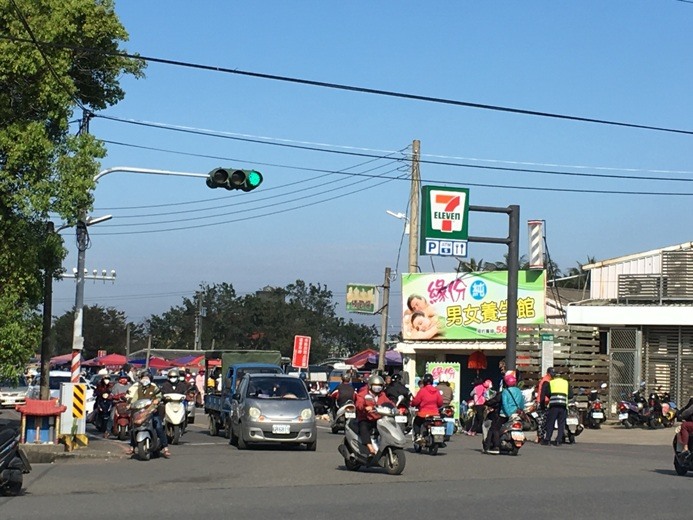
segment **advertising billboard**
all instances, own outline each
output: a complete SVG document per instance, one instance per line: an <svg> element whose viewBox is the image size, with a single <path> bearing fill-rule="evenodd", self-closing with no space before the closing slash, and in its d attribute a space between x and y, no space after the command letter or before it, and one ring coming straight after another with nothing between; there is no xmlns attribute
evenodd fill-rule
<svg viewBox="0 0 693 520"><path fill-rule="evenodd" d="M402 335L404 340L434 341L439 340L505 340L507 329L507 294L508 272L503 271L470 273L402 273L402 294L403 300ZM517 324L545 323L545 270L519 271L518 281Z"/></svg>

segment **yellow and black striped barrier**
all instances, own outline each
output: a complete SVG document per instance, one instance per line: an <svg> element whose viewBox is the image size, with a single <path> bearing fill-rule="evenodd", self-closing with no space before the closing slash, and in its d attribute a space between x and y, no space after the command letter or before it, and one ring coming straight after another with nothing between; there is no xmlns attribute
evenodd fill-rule
<svg viewBox="0 0 693 520"><path fill-rule="evenodd" d="M74 418L81 419L85 418L86 398L86 384L75 384L73 387L72 414Z"/></svg>

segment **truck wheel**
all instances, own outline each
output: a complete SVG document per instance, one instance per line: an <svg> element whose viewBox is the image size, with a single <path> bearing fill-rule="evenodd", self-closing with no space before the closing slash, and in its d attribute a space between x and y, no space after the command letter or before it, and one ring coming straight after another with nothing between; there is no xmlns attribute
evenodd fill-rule
<svg viewBox="0 0 693 520"><path fill-rule="evenodd" d="M212 436L217 436L218 434L218 428L216 420L214 416L210 415L209 418L209 435Z"/></svg>
<svg viewBox="0 0 693 520"><path fill-rule="evenodd" d="M230 419L231 418L227 419L224 425L224 436L226 439L230 439L231 437L231 430Z"/></svg>

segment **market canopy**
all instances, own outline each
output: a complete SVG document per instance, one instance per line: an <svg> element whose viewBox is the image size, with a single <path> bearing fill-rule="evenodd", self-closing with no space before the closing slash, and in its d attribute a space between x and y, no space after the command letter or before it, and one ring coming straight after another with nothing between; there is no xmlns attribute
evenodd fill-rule
<svg viewBox="0 0 693 520"><path fill-rule="evenodd" d="M204 365L205 356L197 354L195 355L191 355L185 356L171 360L171 361L175 366L184 367L199 367Z"/></svg>
<svg viewBox="0 0 693 520"><path fill-rule="evenodd" d="M402 355L398 352L394 350L387 350L385 354L385 366L402 366ZM369 364L378 365L379 359L379 353L375 353L377 354L369 355L367 359Z"/></svg>
<svg viewBox="0 0 693 520"><path fill-rule="evenodd" d="M162 358L153 356L149 360L148 364L149 368L157 369L165 369L173 367L173 362ZM146 359L139 359L135 360L131 360L130 363L138 366L142 367L146 365L147 361Z"/></svg>
<svg viewBox="0 0 693 520"><path fill-rule="evenodd" d="M114 367L118 368L127 362L126 356L119 354L114 353L99 357L83 362L82 365L89 366L93 366Z"/></svg>
<svg viewBox="0 0 693 520"><path fill-rule="evenodd" d="M70 364L71 362L72 355L73 354L70 353L66 354L55 356L50 359L50 365L54 365L55 366L59 365Z"/></svg>
<svg viewBox="0 0 693 520"><path fill-rule="evenodd" d="M351 357L344 360L345 365L350 365L358 369L362 368L368 361L369 356L373 355L377 356L378 352L373 349L367 349L358 353Z"/></svg>

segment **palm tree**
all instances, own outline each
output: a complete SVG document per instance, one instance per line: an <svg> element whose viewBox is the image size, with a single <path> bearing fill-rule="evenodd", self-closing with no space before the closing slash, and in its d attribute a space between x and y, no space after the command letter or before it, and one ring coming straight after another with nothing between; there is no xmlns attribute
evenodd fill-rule
<svg viewBox="0 0 693 520"><path fill-rule="evenodd" d="M591 272L583 270L583 265L590 264L596 262L596 258L588 255L585 263L576 262L577 266L569 269L567 276L572 277L576 277L564 281L563 287L581 289L586 287L589 282Z"/></svg>
<svg viewBox="0 0 693 520"><path fill-rule="evenodd" d="M469 273L474 272L478 272L486 270L493 270L488 268L494 264L488 264L482 259L478 261L472 257L468 261L458 260L459 263L457 269L456 268L457 273L465 272Z"/></svg>
<svg viewBox="0 0 693 520"><path fill-rule="evenodd" d="M495 270L508 270L508 264L509 256L506 252L504 255L504 261L498 261L492 264L495 266ZM524 270L529 269L529 263L526 255L519 256L519 266L520 270Z"/></svg>

